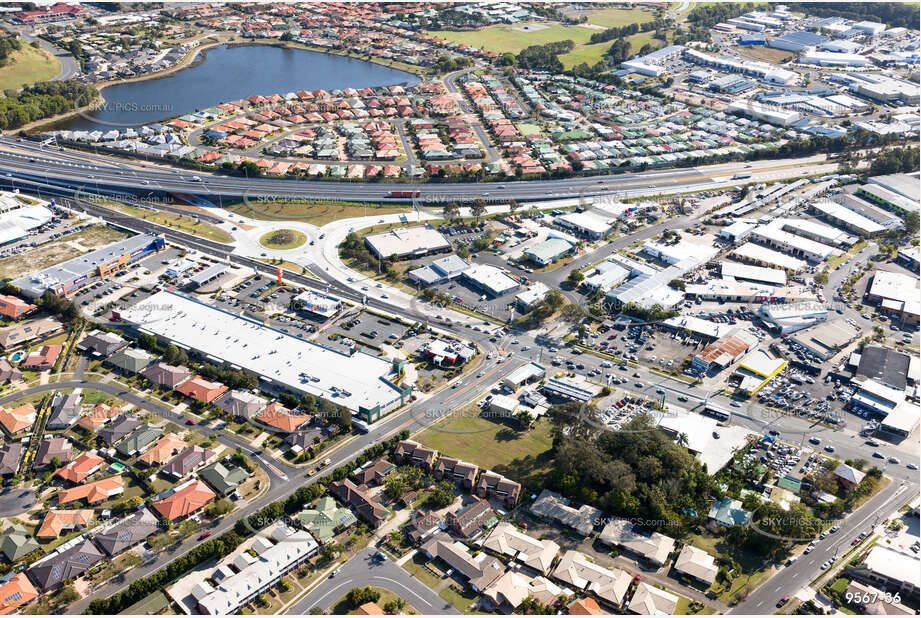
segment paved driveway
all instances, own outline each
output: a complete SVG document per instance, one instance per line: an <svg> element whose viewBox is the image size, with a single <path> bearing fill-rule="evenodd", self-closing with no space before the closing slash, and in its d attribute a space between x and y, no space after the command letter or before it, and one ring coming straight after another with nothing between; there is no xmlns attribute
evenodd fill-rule
<svg viewBox="0 0 921 618"><path fill-rule="evenodd" d="M366 548L355 555L343 565L336 576L327 578L303 598L288 609L287 614L307 614L312 607L318 606L327 611L352 588L368 586L385 589L406 600L415 610L424 615L459 614L458 610L391 560L378 561L373 558L377 551L372 548Z"/></svg>

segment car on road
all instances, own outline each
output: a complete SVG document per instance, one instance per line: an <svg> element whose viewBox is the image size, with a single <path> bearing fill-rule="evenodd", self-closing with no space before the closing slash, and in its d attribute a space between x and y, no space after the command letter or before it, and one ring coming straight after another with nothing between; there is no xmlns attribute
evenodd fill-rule
<svg viewBox="0 0 921 618"><path fill-rule="evenodd" d="M682 395L677 397L677 400L681 402L687 402L688 400L689 399L685 396Z"/></svg>
<svg viewBox="0 0 921 618"><path fill-rule="evenodd" d="M866 320L870 320L871 318L872 317L868 314L864 313L865 314L861 314L861 317Z"/></svg>
<svg viewBox="0 0 921 618"><path fill-rule="evenodd" d="M833 534L840 530L840 525L837 524L835 525L829 529L829 532Z"/></svg>
<svg viewBox="0 0 921 618"><path fill-rule="evenodd" d="M203 540L211 536L212 535L212 531L205 531L199 536L199 540Z"/></svg>
<svg viewBox="0 0 921 618"><path fill-rule="evenodd" d="M835 450L835 448L831 445L826 445L824 448L825 451L829 453L833 453Z"/></svg>
<svg viewBox="0 0 921 618"><path fill-rule="evenodd" d="M729 404L733 407L737 408L741 408L741 404L740 403L736 401L733 401Z"/></svg>
<svg viewBox="0 0 921 618"><path fill-rule="evenodd" d="M906 465L907 468L911 470L917 470L918 468L918 466L912 463L910 463Z"/></svg>
<svg viewBox="0 0 921 618"><path fill-rule="evenodd" d="M885 456L879 452L878 451L874 451L872 455L875 458L881 459L885 459Z"/></svg>
<svg viewBox="0 0 921 618"><path fill-rule="evenodd" d="M634 383L637 388L645 388L645 384L642 382L638 382L640 381Z"/></svg>
<svg viewBox="0 0 921 618"><path fill-rule="evenodd" d="M186 425L188 425L192 426L197 425L197 422L195 420L191 419L187 419L186 421Z"/></svg>
<svg viewBox="0 0 921 618"><path fill-rule="evenodd" d="M897 458L893 456L888 458L888 462L892 464L899 464L900 462L901 461Z"/></svg>
<svg viewBox="0 0 921 618"><path fill-rule="evenodd" d="M789 602L789 597L785 596L778 601L776 607L780 608L784 606L785 604Z"/></svg>
<svg viewBox="0 0 921 618"><path fill-rule="evenodd" d="M869 440L865 442L867 443L866 444L873 447L878 447L880 446L879 442L878 442L874 440Z"/></svg>
<svg viewBox="0 0 921 618"><path fill-rule="evenodd" d="M338 568L331 572L329 578L333 578L341 572L341 568Z"/></svg>

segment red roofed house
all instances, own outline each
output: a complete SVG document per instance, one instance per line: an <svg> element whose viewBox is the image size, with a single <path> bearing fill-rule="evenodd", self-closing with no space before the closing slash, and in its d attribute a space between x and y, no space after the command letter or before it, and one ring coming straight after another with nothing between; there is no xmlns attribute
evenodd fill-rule
<svg viewBox="0 0 921 618"><path fill-rule="evenodd" d="M62 345L58 344L42 346L39 350L33 352L22 362L21 367L27 369L41 371L52 368L56 362L62 350Z"/></svg>
<svg viewBox="0 0 921 618"><path fill-rule="evenodd" d="M101 502L124 492L124 485L122 475L115 475L92 483L80 485L70 489L62 490L58 495L58 503L62 505L79 500L85 499L88 504L95 504Z"/></svg>
<svg viewBox="0 0 921 618"><path fill-rule="evenodd" d="M38 592L28 578L25 572L20 572L15 575L0 587L0 614L4 615L13 613L16 609L29 603L39 596Z"/></svg>
<svg viewBox="0 0 921 618"><path fill-rule="evenodd" d="M216 498L216 494L202 481L195 479L186 484L169 496L152 504L153 508L162 516L173 521L190 515L200 510L211 501Z"/></svg>
<svg viewBox="0 0 921 618"><path fill-rule="evenodd" d="M203 402L209 403L228 390L229 388L218 382L211 382L198 375L178 386L176 390L184 395Z"/></svg>
<svg viewBox="0 0 921 618"><path fill-rule="evenodd" d="M99 470L105 462L103 458L91 452L87 452L82 454L73 461L64 466L57 471L55 476L75 484L80 483L85 479Z"/></svg>
<svg viewBox="0 0 921 618"><path fill-rule="evenodd" d="M16 297L0 294L0 315L15 319L35 309L37 307Z"/></svg>
<svg viewBox="0 0 921 618"><path fill-rule="evenodd" d="M0 426L8 436L12 436L31 427L36 419L36 411L34 407L31 403L27 403L12 409L0 409Z"/></svg>

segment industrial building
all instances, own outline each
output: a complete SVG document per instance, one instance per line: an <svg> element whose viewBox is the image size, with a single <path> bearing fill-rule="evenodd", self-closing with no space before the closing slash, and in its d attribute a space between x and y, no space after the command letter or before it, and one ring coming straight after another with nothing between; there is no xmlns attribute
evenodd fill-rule
<svg viewBox="0 0 921 618"><path fill-rule="evenodd" d="M113 243L102 248L50 267L16 279L12 283L19 288L23 294L31 298L39 298L45 291L50 290L60 296L67 296L85 286L122 270L132 263L165 248L164 236L146 233Z"/></svg>
<svg viewBox="0 0 921 618"><path fill-rule="evenodd" d="M787 366L787 361L773 356L765 350L757 349L751 352L741 359L730 381L735 384L737 391L747 396L751 396L755 394L768 383Z"/></svg>
<svg viewBox="0 0 921 618"><path fill-rule="evenodd" d="M731 279L769 285L777 287L784 287L787 283L787 276L786 272L780 269L768 268L735 262L728 261L720 262L721 276L725 279Z"/></svg>
<svg viewBox="0 0 921 618"><path fill-rule="evenodd" d="M864 67L871 63L867 57L854 53L842 53L836 52L820 51L814 48L809 48L800 55L799 62L813 65L835 67Z"/></svg>
<svg viewBox="0 0 921 618"><path fill-rule="evenodd" d="M417 257L449 250L451 246L450 242L437 230L429 226L417 226L419 227L393 229L382 233L366 236L364 240L369 249L378 257L382 259L401 259L411 257Z"/></svg>
<svg viewBox="0 0 921 618"><path fill-rule="evenodd" d="M823 219L864 237L872 237L887 231L887 228L857 211L850 209L839 203L829 200L818 200L810 206L812 211Z"/></svg>
<svg viewBox="0 0 921 618"><path fill-rule="evenodd" d="M779 219L767 224L758 226L751 233L753 239L770 248L781 251L814 263L820 263L835 255L840 255L841 251L833 247L787 231L784 227L788 227L786 220Z"/></svg>
<svg viewBox="0 0 921 618"><path fill-rule="evenodd" d="M474 287L494 297L498 297L516 290L520 287L520 283L504 271L494 266L483 264L478 264L463 271L462 278Z"/></svg>
<svg viewBox="0 0 921 618"><path fill-rule="evenodd" d="M757 101L747 99L732 102L727 108L727 112L739 112L748 117L767 122L778 126L785 127L790 126L798 122L803 117L799 112L768 105Z"/></svg>
<svg viewBox="0 0 921 618"><path fill-rule="evenodd" d="M791 340L807 349L822 360L828 360L856 339L860 333L857 329L844 320L838 319L829 322L825 322L799 331L791 336Z"/></svg>
<svg viewBox="0 0 921 618"><path fill-rule="evenodd" d="M401 370L398 363L360 351L346 354L282 332L257 321L225 311L173 292L161 291L140 304L125 311L122 315L123 320L138 330L199 354L204 358L259 377L263 382L300 394L309 394L345 407L370 422L409 399L409 387L399 385ZM167 316L160 307L170 307Z"/></svg>
<svg viewBox="0 0 921 618"><path fill-rule="evenodd" d="M32 230L46 224L52 220L53 214L47 203L25 204L17 194L6 192L0 192L0 246L15 242L26 238ZM35 200L31 196L28 200Z"/></svg>
<svg viewBox="0 0 921 618"><path fill-rule="evenodd" d="M310 290L306 290L293 298L291 302L292 306L296 310L303 311L323 318L328 319L339 313L345 306L344 301L340 298L331 294Z"/></svg>
<svg viewBox="0 0 921 618"><path fill-rule="evenodd" d="M921 311L921 280L916 276L898 272L877 270L873 276L873 280L867 291L867 300L872 303L878 303L880 312L897 317L907 324L918 324Z"/></svg>
<svg viewBox="0 0 921 618"><path fill-rule="evenodd" d="M610 232L612 226L607 220L591 212L572 212L556 217L554 220L556 224L572 231L578 236L593 239L600 239Z"/></svg>
<svg viewBox="0 0 921 618"><path fill-rule="evenodd" d="M808 302L806 303L776 304L767 304L759 307L757 313L774 334L786 335L827 320L828 316L828 310L827 306L817 302Z"/></svg>
<svg viewBox="0 0 921 618"><path fill-rule="evenodd" d="M691 355L691 366L703 372L707 373L713 370L721 370L735 362L751 349L751 347L757 344L757 339L749 333L741 329L733 329L699 352Z"/></svg>
<svg viewBox="0 0 921 618"><path fill-rule="evenodd" d="M540 266L545 266L569 254L573 250L573 245L569 242L560 238L548 238L548 239L524 251L523 256L532 262Z"/></svg>
<svg viewBox="0 0 921 618"><path fill-rule="evenodd" d="M412 270L408 274L410 279L419 285L424 286L435 285L440 284L458 277L462 272L470 268L470 263L457 256L452 254L445 257L437 259L429 265Z"/></svg>
<svg viewBox="0 0 921 618"><path fill-rule="evenodd" d="M803 31L794 31L785 33L781 36L770 39L768 46L772 48L799 53L808 48L818 46L828 41L828 37L819 34Z"/></svg>

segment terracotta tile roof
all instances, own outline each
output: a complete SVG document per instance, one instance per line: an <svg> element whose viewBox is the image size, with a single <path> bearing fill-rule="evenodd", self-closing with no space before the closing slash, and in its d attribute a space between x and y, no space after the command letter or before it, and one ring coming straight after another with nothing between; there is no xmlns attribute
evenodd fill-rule
<svg viewBox="0 0 921 618"><path fill-rule="evenodd" d="M123 479L121 475L116 475L92 483L80 485L73 488L61 491L58 495L58 504L65 504L79 500L85 499L88 504L94 504L108 499L116 495L123 493L124 489Z"/></svg>
<svg viewBox="0 0 921 618"><path fill-rule="evenodd" d="M0 586L0 614L10 614L19 607L27 604L38 597L38 593L24 572L20 572L14 576L6 583Z"/></svg>
<svg viewBox="0 0 921 618"><path fill-rule="evenodd" d="M606 612L602 610L598 604L594 599L587 597L588 598L578 599L572 602L568 607L570 615L604 615Z"/></svg>
<svg viewBox="0 0 921 618"><path fill-rule="evenodd" d="M79 510L51 510L47 511L41 526L36 534L36 538L57 538L63 531L88 525L93 518L94 514L91 509L81 509Z"/></svg>
<svg viewBox="0 0 921 618"><path fill-rule="evenodd" d="M139 457L139 460L148 465L162 465L174 457L184 449L187 445L186 441L175 434L171 433L165 435L152 447Z"/></svg>
<svg viewBox="0 0 921 618"><path fill-rule="evenodd" d="M74 483L79 483L99 469L106 462L103 458L91 452L87 452L82 454L73 461L64 466L57 471L55 476Z"/></svg>
<svg viewBox="0 0 921 618"><path fill-rule="evenodd" d="M218 382L211 382L200 376L196 376L180 385L176 389L178 392L198 400L209 403L217 397L225 392L229 388Z"/></svg>
<svg viewBox="0 0 921 618"><path fill-rule="evenodd" d="M161 516L174 520L191 514L199 510L216 497L215 493L200 480L195 480L169 496L159 501L153 503L153 507Z"/></svg>
<svg viewBox="0 0 921 618"><path fill-rule="evenodd" d="M27 403L12 409L0 409L0 423L7 434L12 435L31 427L35 420L36 410L32 404Z"/></svg>
<svg viewBox="0 0 921 618"><path fill-rule="evenodd" d="M278 402L273 402L254 418L260 422L285 432L289 433L294 431L311 420L313 416L307 415L294 414Z"/></svg>

